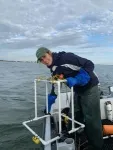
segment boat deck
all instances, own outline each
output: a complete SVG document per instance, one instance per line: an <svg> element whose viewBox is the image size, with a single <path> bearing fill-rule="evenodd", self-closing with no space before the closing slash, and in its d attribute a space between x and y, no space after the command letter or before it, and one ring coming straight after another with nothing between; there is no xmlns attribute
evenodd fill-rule
<svg viewBox="0 0 113 150"><path fill-rule="evenodd" d="M87 138L85 134L84 130L84 129L80 131L82 132L78 132L75 134L71 134L69 137L76 139L75 142L76 150L86 150L84 149L88 147L88 143ZM104 139L104 143L103 148L102 150L113 150L113 137L109 137L109 138ZM53 135L53 133L58 134L56 130L55 132L55 127L54 121L52 116L51 118L51 129L54 130L54 132L52 132L52 137ZM52 146L52 149L56 150L56 146L54 143ZM105 124L110 123L106 120L104 120L104 122ZM62 125L62 126L64 130L63 123Z"/></svg>
<svg viewBox="0 0 113 150"><path fill-rule="evenodd" d="M83 150L88 146L87 139L84 133L81 133L83 134L76 138L77 140L76 139L77 146L77 150ZM111 138L112 137L105 139L104 140L104 144L102 150L113 150L113 137Z"/></svg>
<svg viewBox="0 0 113 150"><path fill-rule="evenodd" d="M104 145L103 150L113 150L113 138L108 138L110 139L105 139L104 141Z"/></svg>

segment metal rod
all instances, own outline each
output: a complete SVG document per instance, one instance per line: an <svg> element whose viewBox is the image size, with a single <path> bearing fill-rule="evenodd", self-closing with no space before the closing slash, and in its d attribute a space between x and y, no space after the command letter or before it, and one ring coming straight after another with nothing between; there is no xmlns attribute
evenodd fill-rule
<svg viewBox="0 0 113 150"><path fill-rule="evenodd" d="M59 134L61 134L61 105L60 92L60 82L56 83L58 84L58 102L59 110L58 108L59 114L58 113L59 116Z"/></svg>
<svg viewBox="0 0 113 150"><path fill-rule="evenodd" d="M72 109L72 131L74 128L74 102L73 98L74 100L73 91L73 86L71 89L71 103L72 107L71 105Z"/></svg>
<svg viewBox="0 0 113 150"><path fill-rule="evenodd" d="M47 82L45 81L52 83L65 82L67 82L67 80L59 80L61 79L57 80L46 80L38 79L34 79L38 81L38 82L42 81L40 82Z"/></svg>
<svg viewBox="0 0 113 150"><path fill-rule="evenodd" d="M46 110L48 114L48 83L46 79Z"/></svg>
<svg viewBox="0 0 113 150"><path fill-rule="evenodd" d="M34 89L35 93L34 92L35 95L35 118L37 118L37 89L36 78L34 81L34 87L35 91Z"/></svg>
<svg viewBox="0 0 113 150"><path fill-rule="evenodd" d="M74 129L73 129L67 132L70 134L74 132L75 132L81 128L79 127Z"/></svg>
<svg viewBox="0 0 113 150"><path fill-rule="evenodd" d="M50 140L46 141L45 141L32 130L24 121L23 125L35 136L38 137L40 141L41 141L43 145L46 145L53 142L54 141L58 140L60 137L58 136Z"/></svg>
<svg viewBox="0 0 113 150"><path fill-rule="evenodd" d="M27 123L41 119L45 118L51 115L45 115L40 117L34 117L36 118L26 121L22 122L24 123Z"/></svg>

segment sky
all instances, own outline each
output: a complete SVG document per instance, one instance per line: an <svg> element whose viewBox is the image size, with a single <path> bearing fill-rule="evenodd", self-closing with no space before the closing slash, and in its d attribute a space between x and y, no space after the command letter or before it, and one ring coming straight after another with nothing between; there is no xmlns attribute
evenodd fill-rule
<svg viewBox="0 0 113 150"><path fill-rule="evenodd" d="M87 58L91 60L97 64L113 64L113 0L10 0L6 1L4 0L0 0L0 59L7 60L32 61L36 61L36 57L35 55L36 51L39 47L44 46L48 48L54 52L64 51L68 52L72 52L80 56Z"/></svg>

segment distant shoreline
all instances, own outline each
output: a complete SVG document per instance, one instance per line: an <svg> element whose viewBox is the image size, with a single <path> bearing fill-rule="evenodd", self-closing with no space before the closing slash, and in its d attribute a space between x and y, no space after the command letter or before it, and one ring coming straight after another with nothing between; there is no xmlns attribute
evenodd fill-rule
<svg viewBox="0 0 113 150"><path fill-rule="evenodd" d="M8 60L0 60L0 62L27 62L32 63L36 63L36 61L20 61Z"/></svg>
<svg viewBox="0 0 113 150"><path fill-rule="evenodd" d="M36 63L36 61L20 61L8 60L0 60L0 62L19 62L32 63ZM97 65L106 65L113 66L113 64L108 64L100 63L102 64L96 63L94 64Z"/></svg>

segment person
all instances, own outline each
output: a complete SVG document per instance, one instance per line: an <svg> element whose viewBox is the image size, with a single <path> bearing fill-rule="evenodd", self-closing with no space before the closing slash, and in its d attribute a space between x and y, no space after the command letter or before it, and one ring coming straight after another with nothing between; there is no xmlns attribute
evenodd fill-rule
<svg viewBox="0 0 113 150"><path fill-rule="evenodd" d="M70 88L73 87L76 94L78 98L77 98L75 103L76 103L75 107L76 117L77 119L77 113L80 118L81 113L84 118L85 124L85 128L88 140L89 146L90 144L89 149L100 150L102 149L103 143L102 125L101 122L100 105L99 94L98 85L99 81L97 77L94 72L94 63L91 61L85 58L83 58L73 53L69 52L64 52L64 51L56 53L57 52L52 52L52 51L45 47L41 47L36 51L37 63L40 62L45 65L49 68L53 76L57 74L59 75L62 74L67 81L67 84ZM50 101L49 105L52 105L55 101L56 97L55 97Z"/></svg>

